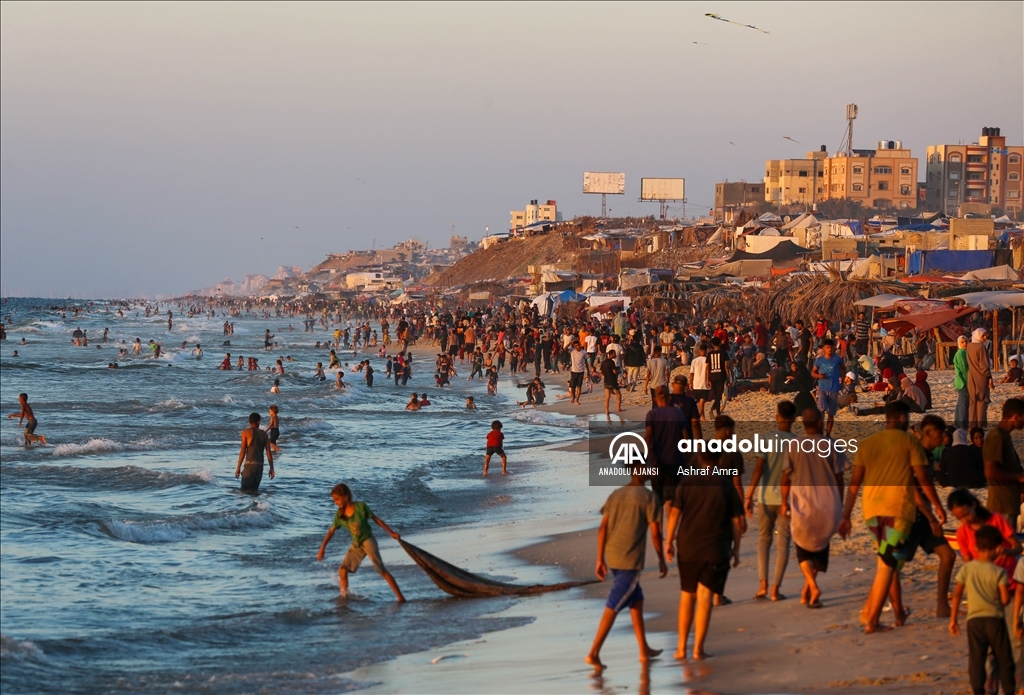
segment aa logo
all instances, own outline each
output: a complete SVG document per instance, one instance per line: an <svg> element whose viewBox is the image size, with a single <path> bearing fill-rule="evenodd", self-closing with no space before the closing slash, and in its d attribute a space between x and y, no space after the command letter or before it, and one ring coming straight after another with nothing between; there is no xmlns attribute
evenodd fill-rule
<svg viewBox="0 0 1024 695"><path fill-rule="evenodd" d="M644 438L637 433L625 432L617 435L613 438L609 446L609 454L612 464L621 464L626 466L645 465L648 454L648 447Z"/></svg>

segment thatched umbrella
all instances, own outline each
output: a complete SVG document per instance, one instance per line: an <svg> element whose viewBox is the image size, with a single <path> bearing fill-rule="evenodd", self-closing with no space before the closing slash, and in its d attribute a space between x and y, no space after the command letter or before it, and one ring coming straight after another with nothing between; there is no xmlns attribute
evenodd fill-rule
<svg viewBox="0 0 1024 695"><path fill-rule="evenodd" d="M770 291L751 303L750 310L770 321L776 314L783 320L807 320L820 313L830 320L853 319L859 309L854 302L882 293L912 297L919 294L914 288L905 284L888 281L843 279L838 273L826 274L790 275L774 279Z"/></svg>

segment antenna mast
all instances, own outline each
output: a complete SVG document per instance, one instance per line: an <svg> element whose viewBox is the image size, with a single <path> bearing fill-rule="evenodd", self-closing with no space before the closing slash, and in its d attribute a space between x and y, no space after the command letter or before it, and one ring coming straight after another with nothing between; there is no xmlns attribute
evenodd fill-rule
<svg viewBox="0 0 1024 695"><path fill-rule="evenodd" d="M858 114L858 108L856 104L848 104L846 108L846 117L848 122L844 138L843 148L847 157L852 156L853 130L853 123Z"/></svg>

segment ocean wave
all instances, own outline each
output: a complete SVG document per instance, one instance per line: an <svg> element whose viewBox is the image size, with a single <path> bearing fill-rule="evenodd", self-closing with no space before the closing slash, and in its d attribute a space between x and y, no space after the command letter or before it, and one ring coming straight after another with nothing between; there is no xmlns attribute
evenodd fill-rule
<svg viewBox="0 0 1024 695"><path fill-rule="evenodd" d="M67 457L84 456L125 451L145 451L188 446L197 440L191 438L175 436L167 437L145 437L124 443L107 438L93 438L83 443L66 443L57 445L53 449L53 455L59 457Z"/></svg>
<svg viewBox="0 0 1024 695"><path fill-rule="evenodd" d="M171 398L160 402L148 408L148 412L156 413L157 412L165 412L179 410L189 408L195 408L194 404L184 402L175 398Z"/></svg>
<svg viewBox="0 0 1024 695"><path fill-rule="evenodd" d="M24 479L39 482L50 482L51 478L64 484L88 487L99 485L104 486L125 487L130 489L171 487L178 485L199 485L216 483L217 477L212 469L194 468L187 471L154 470L132 465L113 467L85 467L61 465L10 465L3 468L3 475L10 479Z"/></svg>
<svg viewBox="0 0 1024 695"><path fill-rule="evenodd" d="M289 432L304 433L332 431L333 427L330 423L321 418L299 418L294 421L286 424L283 429Z"/></svg>
<svg viewBox="0 0 1024 695"><path fill-rule="evenodd" d="M26 640L18 640L9 636L0 634L0 659L27 660L25 659L40 660L44 659L44 653L33 642Z"/></svg>
<svg viewBox="0 0 1024 695"><path fill-rule="evenodd" d="M93 438L82 444L68 443L58 445L53 448L53 456L65 457L103 453L120 451L124 449L124 445L111 439L103 438Z"/></svg>
<svg viewBox="0 0 1024 695"><path fill-rule="evenodd" d="M196 514L157 520L109 520L100 522L101 528L113 538L131 543L146 544L171 543L180 541L189 537L195 532L236 530L251 528L264 528L270 526L273 522L269 504L257 501L251 508L241 511L232 510L220 512Z"/></svg>
<svg viewBox="0 0 1024 695"><path fill-rule="evenodd" d="M514 411L507 416L512 419L521 422L561 428L584 429L587 427L587 421L581 417L568 416L550 412L531 409L522 409L518 411Z"/></svg>

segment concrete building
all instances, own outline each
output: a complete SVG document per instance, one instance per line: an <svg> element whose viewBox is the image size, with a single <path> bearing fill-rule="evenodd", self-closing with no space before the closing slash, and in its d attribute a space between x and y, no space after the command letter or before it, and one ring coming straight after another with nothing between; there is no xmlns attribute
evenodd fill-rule
<svg viewBox="0 0 1024 695"><path fill-rule="evenodd" d="M854 150L851 157L842 153L824 161L824 194L819 200L846 198L860 202L866 207L903 209L916 208L918 204L918 163L909 150L902 147L902 141L879 141L876 150Z"/></svg>
<svg viewBox="0 0 1024 695"><path fill-rule="evenodd" d="M1005 136L1001 136L999 128L984 127L977 143L953 145L934 145L927 148L926 202L929 208L955 215L961 206L981 204L1019 213L1022 208L1024 169L1024 146L1007 147Z"/></svg>
<svg viewBox="0 0 1024 695"><path fill-rule="evenodd" d="M510 231L533 224L540 221L548 221L553 222L562 221L557 209L557 205L555 200L549 200L544 204L539 204L538 200L531 200L524 211L511 211L510 216Z"/></svg>
<svg viewBox="0 0 1024 695"><path fill-rule="evenodd" d="M765 199L763 182L754 183L740 182L722 182L715 185L714 214L717 219L723 219L727 211L755 205Z"/></svg>
<svg viewBox="0 0 1024 695"><path fill-rule="evenodd" d="M766 172L763 183L764 192L763 199L776 205L810 205L822 199L823 189L822 181L824 166L823 162L828 156L823 145L820 151L808 152L805 159L767 160L766 165Z"/></svg>

